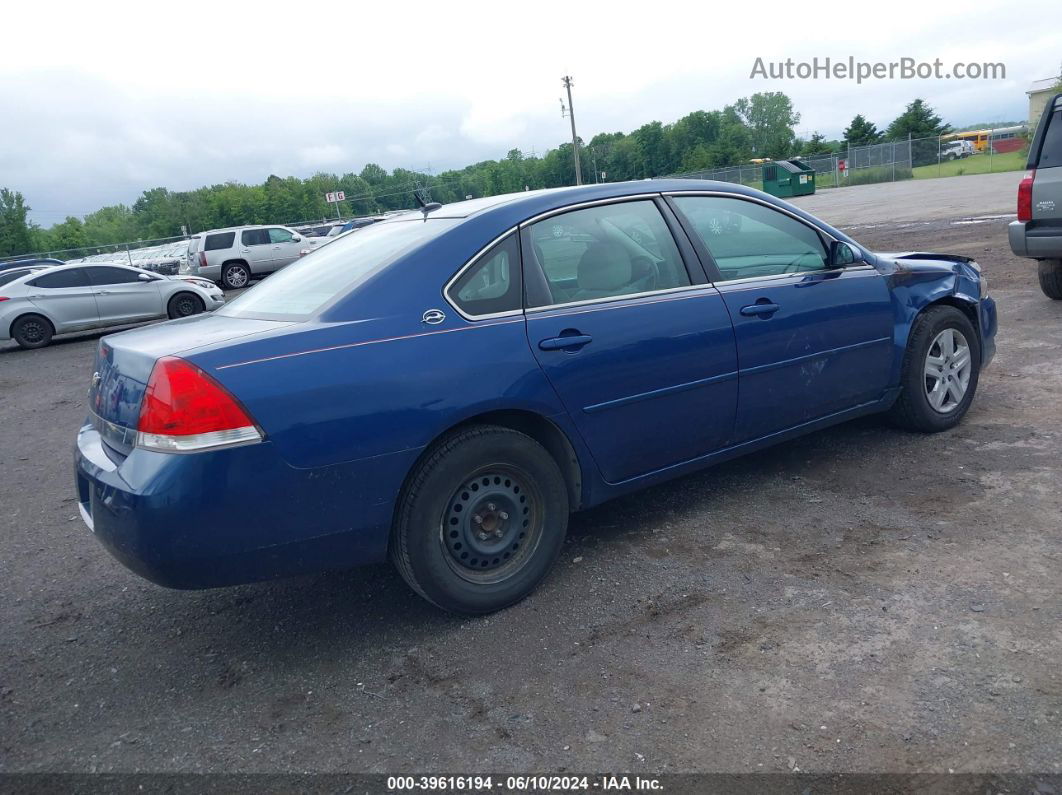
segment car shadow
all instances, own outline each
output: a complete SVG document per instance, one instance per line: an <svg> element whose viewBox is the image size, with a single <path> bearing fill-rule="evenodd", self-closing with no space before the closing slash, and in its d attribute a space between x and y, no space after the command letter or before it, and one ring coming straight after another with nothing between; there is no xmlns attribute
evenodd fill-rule
<svg viewBox="0 0 1062 795"><path fill-rule="evenodd" d="M180 592L157 588L137 580L132 600L107 607L126 632L150 645L176 646L175 653L195 655L196 649L209 648L216 654L239 656L254 648L255 654L300 659L311 665L326 644L331 656L357 658L384 648L434 642L474 622L515 619L519 623L521 613L567 609L574 592L582 590L571 580L584 574L563 562L532 597L494 616L480 618L445 614L413 593L389 564L206 591ZM883 449L917 436L883 428L880 418L869 417L828 429L606 503L573 516L569 534L570 545L629 543L641 554L649 554L654 530L662 521L681 521L693 515L711 517L736 490L752 494L779 479L829 478L831 473L851 466L853 458L879 440ZM139 602L142 597L150 598L154 609L146 616Z"/></svg>

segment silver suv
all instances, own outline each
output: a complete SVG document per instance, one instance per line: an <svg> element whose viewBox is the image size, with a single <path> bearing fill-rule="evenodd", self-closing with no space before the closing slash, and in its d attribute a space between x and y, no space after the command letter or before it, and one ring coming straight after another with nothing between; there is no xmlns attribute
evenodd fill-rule
<svg viewBox="0 0 1062 795"><path fill-rule="evenodd" d="M247 287L251 279L280 269L299 258L303 249L316 247L312 239L304 239L298 232L283 226L244 226L202 232L189 240L187 262L182 267L182 272L210 279L230 290Z"/></svg>
<svg viewBox="0 0 1062 795"><path fill-rule="evenodd" d="M1062 94L1057 94L1047 104L1031 143L1026 174L1018 187L1017 220L1008 225L1009 244L1014 254L1039 260L1039 280L1042 291L1051 299L1062 300Z"/></svg>

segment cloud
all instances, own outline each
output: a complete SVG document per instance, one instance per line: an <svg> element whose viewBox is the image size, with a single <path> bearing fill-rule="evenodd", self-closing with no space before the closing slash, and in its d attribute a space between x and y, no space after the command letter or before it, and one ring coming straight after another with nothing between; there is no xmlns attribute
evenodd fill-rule
<svg viewBox="0 0 1062 795"><path fill-rule="evenodd" d="M175 24L164 6L109 0L94 5L60 0L52 4L17 4L6 11L8 30L48 31L48 48L35 36L9 37L0 69L0 184L23 192L37 222L48 224L116 202L132 203L142 191L160 185L177 191L233 180L258 183L270 174L308 176L316 171L358 172L366 163L440 171L499 156L514 148L540 153L569 139L568 121L559 115L560 75L573 74L579 134L587 141L599 132L633 129L653 119L669 122L695 109L712 109L757 91L785 90L802 116L800 131L836 136L857 112L884 126L914 97L923 96L954 124L1024 116L1026 84L1057 71L1057 9L1052 1L1030 0L1002 26L998 9L965 6L958 17L948 5L896 0L886 9L827 0L798 25L815 35L764 37L770 24L792 22L791 5L768 8L677 3L650 12L619 0L605 6L541 0L534 13L504 24L495 4L468 0L456 6L413 0L401 7L354 5L330 8L326 20L293 21L284 3L262 0L254 11L203 0L185 0L183 19L211 19L210 24ZM907 57L1006 62L1006 81L768 81L748 78L753 60L853 55L866 61Z"/></svg>

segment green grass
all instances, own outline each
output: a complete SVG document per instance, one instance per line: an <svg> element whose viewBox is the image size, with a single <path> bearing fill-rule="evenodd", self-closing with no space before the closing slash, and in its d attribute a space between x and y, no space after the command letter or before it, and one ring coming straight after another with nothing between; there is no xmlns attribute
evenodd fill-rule
<svg viewBox="0 0 1062 795"><path fill-rule="evenodd" d="M963 159L959 159L943 162L938 165L932 164L916 167L912 170L914 179L919 179L998 172L1021 170L1025 168L1027 152L1017 151L1000 154L975 154Z"/></svg>

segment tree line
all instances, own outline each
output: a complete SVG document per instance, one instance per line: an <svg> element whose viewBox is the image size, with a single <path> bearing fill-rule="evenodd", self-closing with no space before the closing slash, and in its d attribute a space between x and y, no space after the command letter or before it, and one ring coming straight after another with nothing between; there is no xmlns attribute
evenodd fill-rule
<svg viewBox="0 0 1062 795"><path fill-rule="evenodd" d="M291 223L333 217L336 207L325 202L324 193L339 190L347 194L339 209L344 218L416 207L413 190L426 190L431 200L446 203L473 197L575 184L571 143L565 143L537 157L514 149L500 160L487 160L435 175L399 168L389 171L371 162L358 173L316 174L308 178L269 176L261 185L228 182L182 192L159 187L147 190L131 205L114 205L43 228L27 220L30 209L19 191L0 188L0 257L72 249L88 250L114 243L155 240L214 228L257 223ZM903 113L881 130L861 114L855 116L839 140L827 140L816 132L804 141L794 131L801 117L783 92L766 92L739 99L720 110L697 110L667 125L654 120L630 132L600 133L580 145L582 182L641 179L734 165L755 158L782 158L844 151L848 146L941 135L952 129L920 98L910 103Z"/></svg>

